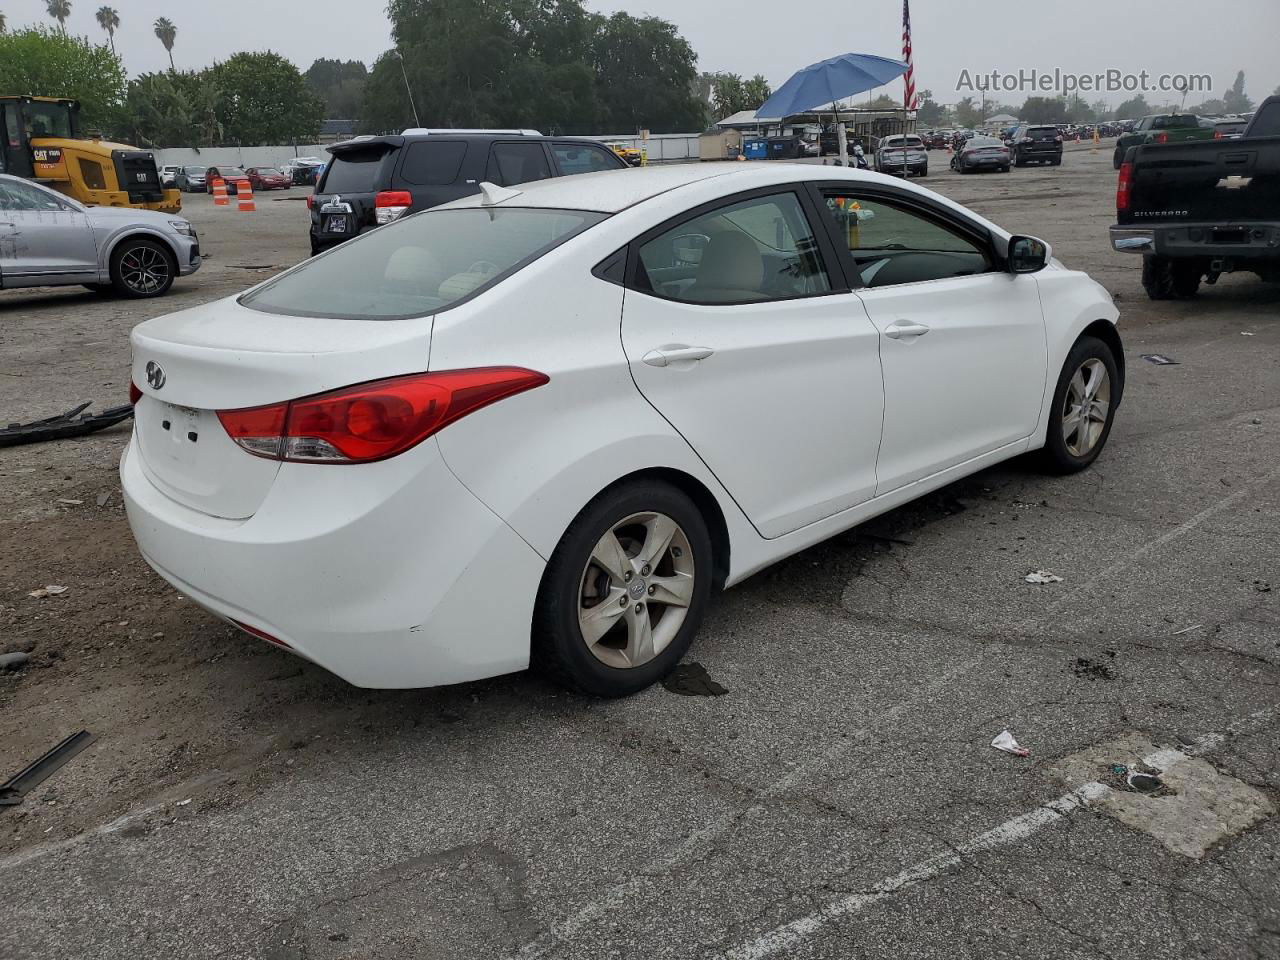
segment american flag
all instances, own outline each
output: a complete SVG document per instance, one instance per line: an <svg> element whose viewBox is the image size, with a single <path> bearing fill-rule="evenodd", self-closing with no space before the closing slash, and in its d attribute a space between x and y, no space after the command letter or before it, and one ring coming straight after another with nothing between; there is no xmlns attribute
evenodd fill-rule
<svg viewBox="0 0 1280 960"><path fill-rule="evenodd" d="M908 66L904 77L905 85L904 105L907 110L916 110L918 106L918 100L915 87L909 6L909 0L904 0L903 9L903 33L902 37L903 49L903 59Z"/></svg>

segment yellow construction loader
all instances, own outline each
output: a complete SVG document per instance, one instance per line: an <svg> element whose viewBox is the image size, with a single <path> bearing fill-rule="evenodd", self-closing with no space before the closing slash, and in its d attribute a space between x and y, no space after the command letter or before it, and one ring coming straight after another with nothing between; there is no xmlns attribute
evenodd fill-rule
<svg viewBox="0 0 1280 960"><path fill-rule="evenodd" d="M178 213L182 204L179 190L162 188L154 154L131 146L80 135L80 104L76 100L26 96L0 96L0 172L34 179L87 205L128 207Z"/></svg>

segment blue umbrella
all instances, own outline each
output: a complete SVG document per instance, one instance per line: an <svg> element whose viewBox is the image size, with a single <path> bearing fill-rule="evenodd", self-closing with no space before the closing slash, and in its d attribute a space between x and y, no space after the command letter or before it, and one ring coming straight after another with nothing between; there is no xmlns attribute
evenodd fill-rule
<svg viewBox="0 0 1280 960"><path fill-rule="evenodd" d="M797 72L782 85L756 112L756 118L783 118L815 109L878 87L904 74L909 67L905 62L866 54L846 53L808 66ZM842 150L842 163L846 160Z"/></svg>

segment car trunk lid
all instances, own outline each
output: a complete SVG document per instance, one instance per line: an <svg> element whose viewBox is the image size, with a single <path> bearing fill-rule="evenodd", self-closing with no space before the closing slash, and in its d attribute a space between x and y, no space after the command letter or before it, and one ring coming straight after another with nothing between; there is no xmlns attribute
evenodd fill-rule
<svg viewBox="0 0 1280 960"><path fill-rule="evenodd" d="M144 472L158 489L177 502L211 516L238 520L252 516L268 493L280 466L278 461L255 456L236 446L218 420L217 411L278 403L377 378L428 369L431 316L390 324L350 319L282 316L252 310L232 300L224 300L142 323L131 335L133 354L132 379L143 395L135 407L135 440Z"/></svg>

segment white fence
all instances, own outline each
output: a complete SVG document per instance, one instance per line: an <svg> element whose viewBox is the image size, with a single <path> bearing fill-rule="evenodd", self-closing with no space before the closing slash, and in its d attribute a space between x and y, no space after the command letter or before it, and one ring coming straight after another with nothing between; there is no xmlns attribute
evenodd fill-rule
<svg viewBox="0 0 1280 960"><path fill-rule="evenodd" d="M153 151L158 165L238 166L242 167L265 166L278 166L295 157L304 156L327 158L326 145L318 144L267 146L252 147L168 148ZM651 136L646 142L637 136L595 136L591 138L608 143L617 143L647 151L649 162L678 162L698 159L698 134L666 134Z"/></svg>

